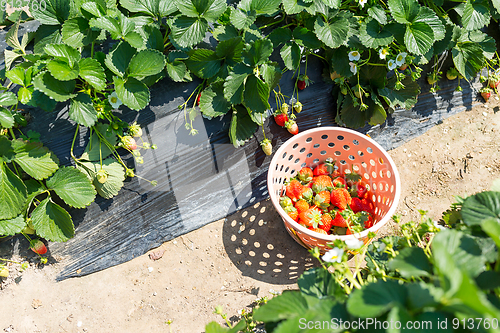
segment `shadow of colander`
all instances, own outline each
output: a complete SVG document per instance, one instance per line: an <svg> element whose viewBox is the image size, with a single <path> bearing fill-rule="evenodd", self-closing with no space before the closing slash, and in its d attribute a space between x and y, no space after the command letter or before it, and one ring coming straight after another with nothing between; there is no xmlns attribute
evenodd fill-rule
<svg viewBox="0 0 500 333"><path fill-rule="evenodd" d="M268 199L241 210L227 217L223 227L223 240L226 251L229 257L242 274L261 281L274 284L289 284L295 282L304 271L318 264L306 249L302 247L290 237L283 226L281 218L274 208L270 200Z"/></svg>

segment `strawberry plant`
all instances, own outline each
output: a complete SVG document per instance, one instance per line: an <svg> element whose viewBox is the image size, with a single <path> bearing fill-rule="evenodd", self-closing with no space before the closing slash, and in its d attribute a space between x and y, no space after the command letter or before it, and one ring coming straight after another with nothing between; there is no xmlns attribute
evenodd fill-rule
<svg viewBox="0 0 500 333"><path fill-rule="evenodd" d="M397 235L383 237L366 244L362 240L333 241L331 249L322 255L317 248L311 250L311 255L319 261L320 267L308 269L297 281L298 290L288 290L253 309L251 316L247 314L237 323L228 330L213 322L206 326L206 333L225 332L250 332L257 326L269 332L370 332L374 331L393 332L411 328L413 324L424 325L420 331L489 332L498 332L499 301L500 233L500 188L498 180L493 189L463 198L459 198L443 215L440 221L434 221L421 212L421 221L402 222L396 215L393 220L399 225ZM346 263L350 254L356 255L353 264Z"/></svg>

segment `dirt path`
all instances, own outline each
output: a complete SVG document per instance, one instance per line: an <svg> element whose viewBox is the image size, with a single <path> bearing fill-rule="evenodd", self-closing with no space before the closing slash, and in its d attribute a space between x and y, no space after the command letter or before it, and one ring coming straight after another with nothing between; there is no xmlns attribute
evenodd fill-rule
<svg viewBox="0 0 500 333"><path fill-rule="evenodd" d="M216 305L222 305L228 316L237 319L238 309L249 308L256 297L271 296L270 292L296 288L295 281L304 269L315 264L310 258L307 251L295 243L286 233L279 217L268 200L166 243L160 247L129 262L86 276L55 283L58 264L37 267L33 264L21 274L13 273L11 277L3 281L0 293L0 331L12 332L169 332L168 320L172 320L171 332L203 332L206 324L211 321L224 322L212 311ZM418 218L418 209L428 210L430 217L437 219L453 200L453 195L465 195L489 188L493 180L500 177L500 111L498 100L491 99L489 103L449 118L423 135L390 152L401 175L402 195L398 211L405 219ZM12 259L37 261L29 252L20 252L28 257ZM154 261L148 256L152 253L162 254L162 258ZM390 225L383 232L388 234L391 230Z"/></svg>

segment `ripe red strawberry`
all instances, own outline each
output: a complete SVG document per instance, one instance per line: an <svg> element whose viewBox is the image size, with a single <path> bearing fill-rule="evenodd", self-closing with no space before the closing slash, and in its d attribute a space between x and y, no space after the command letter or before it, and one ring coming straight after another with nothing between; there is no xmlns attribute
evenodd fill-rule
<svg viewBox="0 0 500 333"><path fill-rule="evenodd" d="M308 202L309 204L312 200L313 196L313 192L311 188L312 187L307 186L303 186L300 198Z"/></svg>
<svg viewBox="0 0 500 333"><path fill-rule="evenodd" d="M490 88L494 89L500 85L500 80L491 79L488 81Z"/></svg>
<svg viewBox="0 0 500 333"><path fill-rule="evenodd" d="M276 122L279 126L284 127L286 123L287 121L288 123L288 117L286 113L283 113L279 112L274 114L274 118Z"/></svg>
<svg viewBox="0 0 500 333"><path fill-rule="evenodd" d="M367 219L369 220L365 221L364 225L366 229L371 228L374 224L374 223L372 215L368 215Z"/></svg>
<svg viewBox="0 0 500 333"><path fill-rule="evenodd" d="M336 187L344 187L346 186L346 182L344 178L340 177L335 177L337 178L333 179L333 186Z"/></svg>
<svg viewBox="0 0 500 333"><path fill-rule="evenodd" d="M307 167L303 167L299 172L298 175L299 179L303 182L307 183L311 181L313 177L313 172L311 169Z"/></svg>
<svg viewBox="0 0 500 333"><path fill-rule="evenodd" d="M348 222L344 218L339 212L337 212L334 219L333 218L332 222L331 222L333 226L342 227L346 227L348 226Z"/></svg>
<svg viewBox="0 0 500 333"><path fill-rule="evenodd" d="M491 96L491 92L481 92L481 96L484 98L485 102L487 102Z"/></svg>
<svg viewBox="0 0 500 333"><path fill-rule="evenodd" d="M321 175L314 178L312 184L312 189L315 193L319 193L319 192L331 190L333 186L331 178L327 175Z"/></svg>
<svg viewBox="0 0 500 333"><path fill-rule="evenodd" d="M297 83L297 88L300 90L302 90L306 88L306 82L303 80L298 80Z"/></svg>
<svg viewBox="0 0 500 333"><path fill-rule="evenodd" d="M325 190L318 193L316 195L313 200L313 204L323 209L327 209L330 204L330 192Z"/></svg>
<svg viewBox="0 0 500 333"><path fill-rule="evenodd" d="M364 198L360 200L363 206L363 210L371 214L374 214L375 206L373 202L369 199L368 198Z"/></svg>
<svg viewBox="0 0 500 333"><path fill-rule="evenodd" d="M312 228L308 228L313 231L321 234L328 235L328 232L320 228L314 228L310 227Z"/></svg>
<svg viewBox="0 0 500 333"><path fill-rule="evenodd" d="M321 221L321 219L322 213L320 209L314 206L313 206L306 211L299 214L299 222L307 226L308 227L317 227Z"/></svg>
<svg viewBox="0 0 500 333"><path fill-rule="evenodd" d="M364 198L367 193L367 187L361 184L357 184L356 187L356 192L358 197L360 198Z"/></svg>
<svg viewBox="0 0 500 333"><path fill-rule="evenodd" d="M263 151L266 155L271 155L272 153L272 144L270 140L268 139L264 139L264 140L260 142L261 147Z"/></svg>
<svg viewBox="0 0 500 333"><path fill-rule="evenodd" d="M201 97L201 93L198 93L196 103L197 106L199 106L200 101Z"/></svg>
<svg viewBox="0 0 500 333"><path fill-rule="evenodd" d="M350 207L353 212L356 213L364 210L364 206L360 198L354 197L353 197L351 201Z"/></svg>
<svg viewBox="0 0 500 333"><path fill-rule="evenodd" d="M321 221L318 227L323 230L329 233L330 230L332 226L332 218L330 214L323 214L321 218Z"/></svg>
<svg viewBox="0 0 500 333"><path fill-rule="evenodd" d="M398 68L402 71L403 71L407 69L408 68L408 64L404 64Z"/></svg>
<svg viewBox="0 0 500 333"><path fill-rule="evenodd" d="M299 214L304 212L308 210L310 207L307 201L306 201L302 199L298 201L297 201L295 205L295 207L297 210Z"/></svg>
<svg viewBox="0 0 500 333"><path fill-rule="evenodd" d="M351 229L347 228L349 229L346 229L346 235L351 235L352 233Z"/></svg>
<svg viewBox="0 0 500 333"><path fill-rule="evenodd" d="M313 174L316 176L322 175L326 175L331 174L335 172L334 163L327 162L319 164L315 169L314 167Z"/></svg>
<svg viewBox="0 0 500 333"><path fill-rule="evenodd" d="M351 204L351 197L348 191L344 188L337 188L339 189L334 189L331 193L330 203L342 210L344 210L347 206Z"/></svg>
<svg viewBox="0 0 500 333"><path fill-rule="evenodd" d="M297 180L295 179L290 181L288 185L286 185L286 195L295 202L301 198L303 190L303 185Z"/></svg>
<svg viewBox="0 0 500 333"><path fill-rule="evenodd" d="M286 128L289 132L290 133L294 135L298 134L299 130L297 123L293 120L290 120L286 122L285 125Z"/></svg>
<svg viewBox="0 0 500 333"><path fill-rule="evenodd" d="M47 249L45 245L41 240L37 239L35 240L31 240L30 243L30 249L34 252L41 255L45 254L47 251Z"/></svg>
<svg viewBox="0 0 500 333"><path fill-rule="evenodd" d="M121 138L121 142L123 146L123 147L129 150L133 150L137 149L137 145L135 140L133 137L126 135L128 136L124 136Z"/></svg>

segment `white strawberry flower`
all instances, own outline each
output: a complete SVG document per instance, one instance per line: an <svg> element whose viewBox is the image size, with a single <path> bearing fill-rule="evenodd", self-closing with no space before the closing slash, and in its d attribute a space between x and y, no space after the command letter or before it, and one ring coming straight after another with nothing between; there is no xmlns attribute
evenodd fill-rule
<svg viewBox="0 0 500 333"><path fill-rule="evenodd" d="M407 53L406 52L402 52L398 54L396 58L396 64L398 67L403 65L404 63L405 65L405 59L407 55Z"/></svg>
<svg viewBox="0 0 500 333"><path fill-rule="evenodd" d="M395 61L392 59L390 59L387 64L388 65L388 69L390 70L394 70L397 66Z"/></svg>
<svg viewBox="0 0 500 333"><path fill-rule="evenodd" d="M120 106L122 105L122 103L120 99L118 97L115 91L113 93L108 96L108 100L113 108L116 109Z"/></svg>
<svg viewBox="0 0 500 333"><path fill-rule="evenodd" d="M360 4L362 8L363 8L365 4L366 4L368 0L359 0L359 6Z"/></svg>
<svg viewBox="0 0 500 333"><path fill-rule="evenodd" d="M380 59L385 59L388 54L389 54L389 50L386 48L381 48L379 51L379 55Z"/></svg>
<svg viewBox="0 0 500 333"><path fill-rule="evenodd" d="M357 50L349 52L348 57L349 57L349 61L358 61L360 58L360 54Z"/></svg>
<svg viewBox="0 0 500 333"><path fill-rule="evenodd" d="M349 239L344 242L349 250L357 250L363 246L364 244L364 242L360 240L356 239Z"/></svg>
<svg viewBox="0 0 500 333"><path fill-rule="evenodd" d="M342 261L342 257L344 250L337 247L336 247L331 250L325 253L322 257L322 259L323 261L332 263L336 262L340 263Z"/></svg>
<svg viewBox="0 0 500 333"><path fill-rule="evenodd" d="M354 74L358 73L357 72L357 65L355 63L351 62L349 63L350 67L350 71Z"/></svg>

